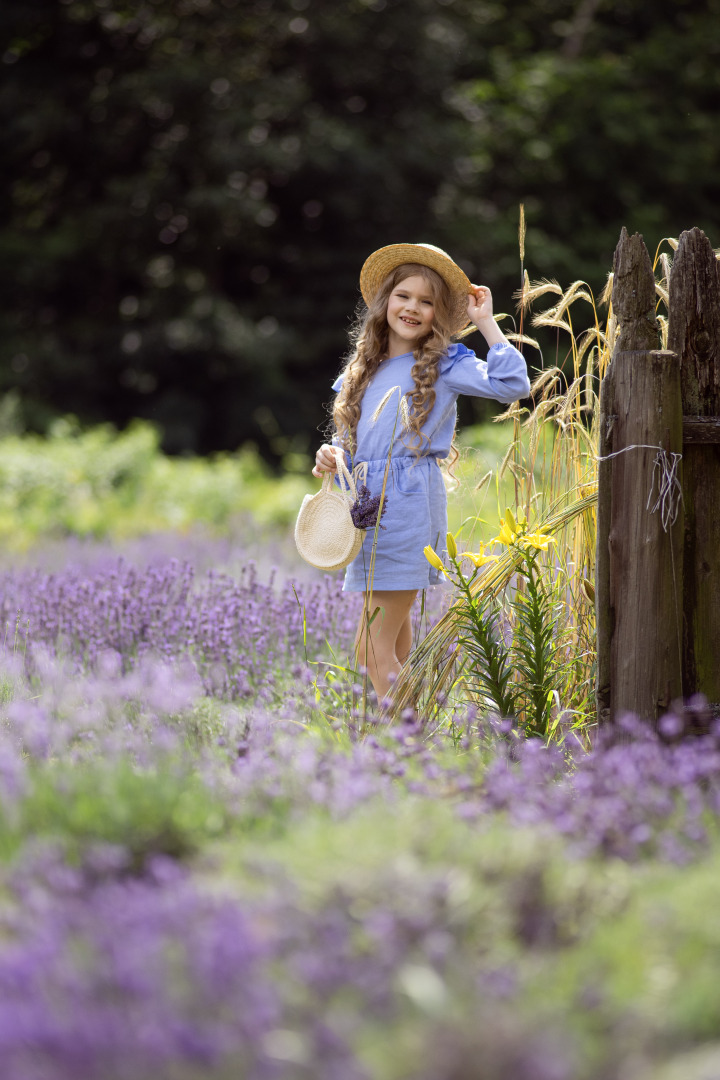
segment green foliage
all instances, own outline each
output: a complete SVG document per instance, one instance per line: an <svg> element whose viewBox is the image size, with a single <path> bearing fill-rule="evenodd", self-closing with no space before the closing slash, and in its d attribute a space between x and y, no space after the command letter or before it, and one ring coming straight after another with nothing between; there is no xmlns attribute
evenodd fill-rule
<svg viewBox="0 0 720 1080"><path fill-rule="evenodd" d="M291 831L260 840L249 833L240 849L229 840L214 848L243 888L274 890L283 879L300 909L317 911L337 903L357 914L358 949L362 947L362 920L396 914L408 928L428 917L419 900L433 887L444 932L452 942L437 979L422 981L425 959L419 952L417 966L397 973L402 994L381 1040L369 1019L366 1054L369 1074L397 1080L417 1073L410 1070L430 1043L449 1038L467 1069L458 1075L474 1076L494 1024L516 1033L532 1030L551 1034L558 1023L577 1053L575 1077L613 1077L618 1060L633 1060L638 1080L684 1076L699 1080L710 1072L670 1072L670 1058L691 1065L704 1041L716 1039L718 1007L718 919L713 898L720 862L717 839L702 862L679 869L651 862L633 866L617 860L580 859L555 838L497 820L481 828L459 821L446 801L406 797L396 803L390 816L385 805L370 804L345 819L312 812ZM487 994L488 1013L481 1013L463 978L462 956L473 956L488 980L493 972L507 975L509 1000ZM436 1039L427 1040L428 1025L435 1027Z"/></svg>
<svg viewBox="0 0 720 1080"><path fill-rule="evenodd" d="M517 480L513 472L516 463L508 456L509 429L505 423L487 422L459 427L458 442L461 457L453 467L454 482L448 492L448 528L467 547L488 542L497 532L497 521L506 505L515 503L517 495ZM532 460L530 452L530 433L522 431L519 435L523 456L537 489L541 491L544 481L544 461L552 452L556 434L549 424L542 429L538 442L540 451Z"/></svg>
<svg viewBox="0 0 720 1080"><path fill-rule="evenodd" d="M184 735L188 748L197 752L202 748L214 745L225 735L227 721L226 710L223 704L213 697L207 696L199 699L191 709L169 720L170 724L174 722Z"/></svg>
<svg viewBox="0 0 720 1080"><path fill-rule="evenodd" d="M41 537L72 535L83 537L127 537L168 529L186 530L197 524L225 530L240 516L249 516L259 525L290 525L304 493L312 483L307 463L303 476L292 470L275 479L249 446L236 455L222 454L210 459L166 457L159 449L157 429L139 421L120 434L106 424L83 431L70 419L53 424L48 439L29 435L0 438L0 542L7 549L22 550Z"/></svg>
<svg viewBox="0 0 720 1080"><path fill-rule="evenodd" d="M469 579L464 576L458 561L453 561L457 574L456 583L462 594L462 601L458 606L458 641L463 650L471 676L474 693L480 692L502 718L515 716L516 702L516 693L511 684L512 672L510 651L503 642L500 613L491 598L473 594L470 588L474 575Z"/></svg>
<svg viewBox="0 0 720 1080"><path fill-rule="evenodd" d="M720 153L717 123L718 73L712 49L718 0L693 5L669 0L627 0L620 6L559 0L503 6L491 0L414 0L411 20L400 0L344 0L298 8L295 0L156 0L151 4L79 0L8 0L2 11L4 77L0 91L1 202L0 239L0 392L18 389L25 421L35 430L46 430L53 417L73 411L86 423L142 416L161 425L164 448L174 452L232 450L251 438L275 462L289 451L308 452L346 342L345 326L357 299L358 269L372 248L394 241L427 238L455 252L475 280L484 280L506 298L519 279L516 251L517 205L524 201L528 219L526 262L534 274L587 279L598 289L622 224L660 237L694 224L716 234L720 221L714 187ZM544 330L547 357L556 355L556 337ZM463 418L477 416L466 402Z"/></svg>
<svg viewBox="0 0 720 1080"><path fill-rule="evenodd" d="M355 1015L352 985L330 992L304 986L295 954L276 960L275 974L291 1002L315 993L331 1031L353 1010L352 1045L370 1075L399 1080L418 1073L428 1054L452 1048L454 1059L472 1064L497 1027L532 1047L532 1032L552 1034L559 1024L573 1052L576 1076L592 1080L611 1075L617 1061L631 1061L639 1080L664 1076L655 1061L686 1063L716 1036L718 1008L718 917L714 900L720 857L717 835L712 832L704 858L679 869L648 858L634 864L615 859L579 858L553 830L524 829L494 813L480 827L459 817L454 797L414 794L399 784L390 804L385 797L366 797L349 813L330 812L309 794L305 774L287 761L282 794L248 786L238 799L234 783L212 792L186 766L171 760L144 769L120 759L77 766L67 761L34 765L30 775L31 788L2 828L2 858L15 857L21 842L58 842L89 876L141 873L156 853L184 859L197 889L257 911L262 927L271 928L281 895L292 908L292 925L337 929L344 959L359 956L383 975L386 964L394 965L393 1007ZM482 762L474 756L468 772L478 785L482 780ZM324 960L323 937L307 941ZM486 980L493 993L477 992L477 979ZM676 1074L701 1078L702 1070ZM397 947L401 961L385 952Z"/></svg>
<svg viewBox="0 0 720 1080"><path fill-rule="evenodd" d="M92 845L109 844L125 849L131 869L140 870L148 858L157 853L185 859L203 842L221 833L228 823L224 805L186 764L179 760L155 761L151 767L142 768L124 756L109 763L97 759L71 764L66 761L36 764L30 772L28 792L2 824L2 850L6 857L13 854L29 837L59 839L65 846L71 859L78 860Z"/></svg>
<svg viewBox="0 0 720 1080"><path fill-rule="evenodd" d="M565 1065L576 1080L604 1080L630 1068L636 1080L698 1080L707 1075L717 1031L720 924L715 901L720 851L712 791L717 777L700 766L694 784L674 784L673 748L659 744L668 778L636 799L635 779L654 757L641 741L628 775L623 768L622 746L597 757L594 795L574 818L572 845L563 840L570 800L582 800L586 785L571 787L553 771L562 758L535 742L528 745L523 783L506 784L520 767L469 726L455 742L414 725L381 726L361 745L328 725L329 711L346 704L338 687L313 712L311 696L284 709L257 696L247 703L249 732L237 710L205 698L161 721L187 737L186 749L169 753L156 716L118 692L106 714L94 714L94 739L83 722L56 758L37 760L28 748L11 769L23 731L20 711L9 715L0 824L0 857L13 864L3 869L4 924L13 956L17 945L16 905L31 897L34 911L76 916L97 882L146 871L158 854L185 862L179 885L241 911L270 967L257 973L280 989L282 1028L310 1040L318 1016L324 1032L341 1032L366 1075L396 1080L419 1076L474 1077L502 1051L506 1057L488 1075L511 1077L516 1060ZM534 659L525 679L545 677L552 599L541 558L542 536L523 550L523 522L507 513L500 535L516 541L504 547L526 580L519 620ZM60 725L82 707L77 676L48 669L45 684L4 686L5 701L44 691L51 725ZM86 939L80 919L71 944L80 964L61 970L60 988L85 975ZM647 821L648 842L638 839L634 862L603 855L604 845L642 831ZM187 1076L236 1076L237 1057L227 1063L190 1065ZM39 858L47 842L84 873L63 875L57 861ZM612 792L633 814L615 821L601 812ZM203 980L178 978L173 967L170 994L195 993ZM101 966L96 984L110 1002L118 985ZM542 818L538 829L517 824L528 809ZM224 933L197 938L204 959L208 940L223 948ZM152 880L173 907L175 883ZM666 863L673 851L691 860L680 868ZM486 625L494 618L469 593ZM166 941L172 954L183 926ZM581 856L586 838L596 855Z"/></svg>
<svg viewBox="0 0 720 1080"><path fill-rule="evenodd" d="M549 733L553 693L557 693L557 679L561 665L558 659L564 651L564 642L558 638L559 612L553 605L551 596L543 581L543 573L531 549L523 552L524 563L518 572L521 576L512 606L514 618L512 653L515 660L518 681L523 690L524 701L520 710L527 733L547 737Z"/></svg>
<svg viewBox="0 0 720 1080"><path fill-rule="evenodd" d="M520 514L517 521L508 509L502 522L499 541L514 549L515 580L504 602L492 593L473 588L483 566L498 558L484 554L484 545L478 554L458 553L452 534L448 535L450 569L446 572L460 594L453 608L461 659L462 683L484 704L488 703L502 718L515 718L527 734L547 739L553 732L552 715L559 696L560 679L567 664L567 643L561 629L562 607L554 598L556 571L552 566L541 566L539 553L551 540L541 532L529 533L527 523ZM473 560L475 567L469 576L463 571L462 558ZM506 642L503 630L506 623L511 641Z"/></svg>
<svg viewBox="0 0 720 1080"><path fill-rule="evenodd" d="M137 420L120 433L107 424L83 429L73 417L55 420L46 438L14 432L0 433L0 544L12 551L24 550L39 539L55 536L126 538L161 530L187 530L197 524L226 531L237 518L247 517L260 527L290 527L304 494L315 484L310 474L310 462L301 454L289 454L284 458L285 469L280 476L273 475L251 445L235 454L218 454L208 458L168 457L161 450L157 427ZM496 489L486 482L476 491L477 479L488 470L496 472L506 448L506 434L500 425L485 424L466 429L462 435L463 455L455 470L457 484L449 494L449 518L452 530L473 538L490 536L496 507L512 498L513 479L506 475Z"/></svg>

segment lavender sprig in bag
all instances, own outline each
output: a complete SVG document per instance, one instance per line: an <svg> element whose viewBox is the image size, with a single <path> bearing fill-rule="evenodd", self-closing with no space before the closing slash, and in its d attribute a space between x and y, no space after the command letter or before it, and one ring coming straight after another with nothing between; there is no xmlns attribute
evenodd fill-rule
<svg viewBox="0 0 720 1080"><path fill-rule="evenodd" d="M357 529L366 530L375 529L378 519L378 513L380 509L380 495L373 496L367 486L363 484L358 490L357 498L350 510L352 521ZM384 515L388 504L387 495L383 501L382 509L380 513L380 519ZM386 527L380 523L380 528L384 529Z"/></svg>

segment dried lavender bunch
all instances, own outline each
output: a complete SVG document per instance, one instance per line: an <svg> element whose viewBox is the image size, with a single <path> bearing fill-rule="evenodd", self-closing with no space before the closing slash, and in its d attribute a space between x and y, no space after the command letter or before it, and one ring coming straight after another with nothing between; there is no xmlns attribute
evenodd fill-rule
<svg viewBox="0 0 720 1080"><path fill-rule="evenodd" d="M355 528L363 530L374 529L378 521L378 513L380 506L380 495L372 496L367 486L363 484L358 490L358 496L350 511ZM386 495L380 514L381 519L387 509L388 501ZM380 528L386 528L380 522Z"/></svg>

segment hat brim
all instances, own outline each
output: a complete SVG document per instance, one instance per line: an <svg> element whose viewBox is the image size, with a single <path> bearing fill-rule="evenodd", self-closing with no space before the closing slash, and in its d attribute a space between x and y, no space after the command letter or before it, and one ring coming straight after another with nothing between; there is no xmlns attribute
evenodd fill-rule
<svg viewBox="0 0 720 1080"><path fill-rule="evenodd" d="M363 265L360 276L360 289L365 303L369 306L380 287L390 273L400 265L415 263L429 267L439 274L449 287L451 294L451 332L456 335L468 325L467 298L473 289L470 280L457 264L441 249L425 244L393 244L379 249L370 255Z"/></svg>

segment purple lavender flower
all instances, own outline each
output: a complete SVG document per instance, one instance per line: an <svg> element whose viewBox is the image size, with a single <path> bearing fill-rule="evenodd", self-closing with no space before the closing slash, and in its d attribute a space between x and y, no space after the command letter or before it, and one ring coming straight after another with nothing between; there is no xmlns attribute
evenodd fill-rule
<svg viewBox="0 0 720 1080"><path fill-rule="evenodd" d="M365 530L374 529L378 521L378 511L381 519L385 513L388 503L387 494L383 501L382 509L380 511L380 495L373 496L366 485L362 485L358 490L358 496L351 509L351 516L354 524L357 529ZM380 528L386 528L380 522Z"/></svg>
<svg viewBox="0 0 720 1080"><path fill-rule="evenodd" d="M464 709L452 697L437 722L407 709L402 722L347 739L349 705L363 687L347 672L347 715L335 708L337 686L314 662L325 641L351 643L358 610L340 602L337 583L266 584L249 564L234 576L175 560L134 567L126 563L45 573L16 569L0 574L0 610L11 624L21 608L21 650L0 660L0 839L0 1031L1 1080L124 1080L129 1076L245 1077L249 1080L367 1080L366 1046L398 1046L408 1032L409 1060L385 1073L443 1080L461 1076L542 1080L609 1077L628 1035L626 1010L604 999L594 942L582 953L598 919L624 917L626 888L634 896L632 863L648 859L688 865L715 851L720 804L720 730L689 739L682 735L705 724L707 702L691 702L653 728L631 717L595 736L593 751L574 754L516 734L510 743L478 704ZM600 1008L611 1063L588 1064L573 1010L550 1005L535 1017L538 979L578 947L572 992L583 1015ZM653 943L665 925L693 934L693 921L669 905L659 922L646 920ZM314 726L314 671L330 709L328 738ZM674 1022L662 1050L691 1043L694 1035ZM654 1031L637 1012L632 1027L640 1052ZM602 857L628 862L606 888ZM211 858L184 862L207 837L214 839ZM294 862L284 868L285 835L300 837ZM713 985L711 956L701 987ZM701 935L697 957L708 952Z"/></svg>

